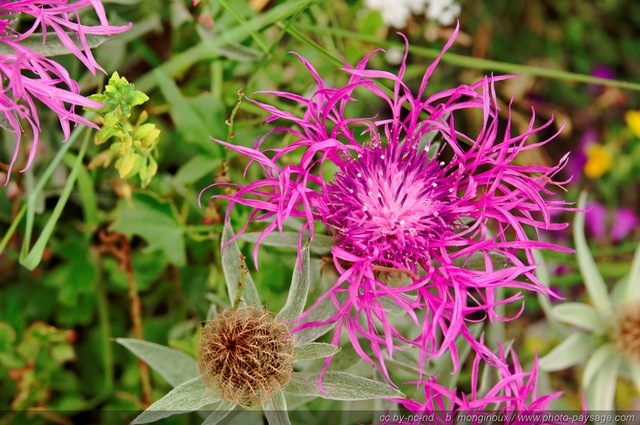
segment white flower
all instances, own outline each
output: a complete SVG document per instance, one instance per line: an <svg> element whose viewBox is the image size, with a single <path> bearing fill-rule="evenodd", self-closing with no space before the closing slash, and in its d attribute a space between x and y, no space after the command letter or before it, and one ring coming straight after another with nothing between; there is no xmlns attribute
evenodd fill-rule
<svg viewBox="0 0 640 425"><path fill-rule="evenodd" d="M406 26L407 21L412 14L423 14L429 19L437 22L442 25L448 25L452 24L461 11L460 5L452 0L365 0L365 5L371 9L378 11L381 15L384 23L388 26L399 28Z"/></svg>

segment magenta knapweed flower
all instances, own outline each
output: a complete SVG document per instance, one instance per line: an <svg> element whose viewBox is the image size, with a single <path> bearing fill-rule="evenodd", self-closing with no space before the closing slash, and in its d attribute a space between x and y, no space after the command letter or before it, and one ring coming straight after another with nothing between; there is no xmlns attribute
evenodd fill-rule
<svg viewBox="0 0 640 425"><path fill-rule="evenodd" d="M98 128L93 124L75 113L75 106L98 108L103 104L85 98L79 94L79 87L62 65L33 51L21 44L24 40L34 35L39 27L44 41L54 33L70 53L74 55L95 75L96 70L104 71L96 62L91 52L86 36L88 34L107 35L123 32L130 28L131 24L124 26L109 26L103 5L100 0L83 0L71 3L67 0L0 0L0 46L6 47L0 57L0 111L10 126L17 134L15 150L9 165L9 174L19 155L23 132L19 120L26 120L34 133L29 155L23 171L31 165L37 149L39 135L41 130L35 98L58 115L66 142L70 134L70 122ZM90 6L95 12L100 21L100 25L92 26L81 25L78 15L79 11ZM26 19L20 19L22 15L31 15L33 21L27 30L20 32L11 26L19 20L22 25Z"/></svg>
<svg viewBox="0 0 640 425"><path fill-rule="evenodd" d="M311 65L297 54L319 86L309 98L287 92L264 92L302 104L302 117L255 100L251 101L271 114L265 122L283 120L291 123L268 132L250 148L216 141L259 163L267 177L239 188L234 195L213 195L230 200L226 218L235 203L255 208L249 221L272 220L261 236L282 228L286 217L301 217L304 221L312 236L320 223L333 238L332 259L340 274L339 280L320 297L309 311L328 297L336 306L336 313L326 321L305 323L306 312L293 331L337 322L336 343L344 325L355 348L361 356L385 370L383 346L389 356L398 345L409 344L420 348L423 360L450 351L457 366L454 339L462 333L479 352L497 361L488 349L473 339L465 327L471 313L484 313L490 320L499 319L494 306L520 298L519 293L506 300L495 299L495 287L502 286L548 292L532 274L536 266L532 251L539 248L564 249L538 239L537 230L559 230L567 225L551 223L551 212L566 209L564 201L546 201L542 195L550 192L551 177L566 163L566 155L557 167L518 165L516 155L546 143L549 139L527 144L530 137L551 125L551 121L534 128L534 116L524 134L512 135L508 113L504 130L499 134L499 115L493 83L510 77L486 77L478 83L426 95L429 79L441 57L428 68L415 95L403 81L406 64L406 53L398 74L366 68L373 51L354 68L345 66L350 78L345 87L329 88ZM370 91L381 99L389 111L381 117L352 118L348 109L357 99L357 89ZM402 308L418 331L409 336L392 326L387 315L389 301ZM484 123L477 135L466 135L456 124L458 116L466 111L479 111ZM293 136L294 141L283 147L263 148L266 138L284 133ZM329 161L339 169L333 178L323 179L322 166ZM368 339L377 362L371 359L359 345L358 336ZM389 80L393 85L393 94L388 96L379 84ZM302 152L299 162L284 161L295 150ZM434 134L442 145L429 141ZM398 283L396 277L404 275L405 281ZM454 42L455 32L445 50Z"/></svg>

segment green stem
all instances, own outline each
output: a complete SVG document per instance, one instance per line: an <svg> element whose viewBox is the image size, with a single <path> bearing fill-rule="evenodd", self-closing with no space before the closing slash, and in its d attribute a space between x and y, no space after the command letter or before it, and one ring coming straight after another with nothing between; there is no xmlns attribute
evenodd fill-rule
<svg viewBox="0 0 640 425"><path fill-rule="evenodd" d="M75 161L64 188L52 213L32 249L26 254L25 244L20 256L20 261L27 269L32 270L40 263L47 243L53 232L56 224L62 213L75 183L79 170L83 165L82 161L84 157L87 147L90 133L88 131L79 153ZM36 194L42 189L43 181L39 181L33 193L29 196L27 216L27 228L26 235L30 235L33 224L33 220L35 213L35 208ZM44 178L48 180L47 170L52 169L51 164L45 172ZM28 245L29 238L26 238L24 243ZM71 143L70 139L67 143Z"/></svg>
<svg viewBox="0 0 640 425"><path fill-rule="evenodd" d="M586 83L599 84L623 89L640 91L640 83L605 79L566 71L490 60L472 57L451 53L445 53L442 57L442 61L460 67L502 72L511 74L526 75ZM377 37L338 28L326 27L321 27L305 24L299 24L295 26L301 30L323 35L330 34L340 37L370 43L382 47L403 47L402 43L386 40L381 40ZM412 45L411 52L425 57L434 59L442 52L438 49L433 49Z"/></svg>
<svg viewBox="0 0 640 425"><path fill-rule="evenodd" d="M109 314L109 306L106 286L103 277L102 266L100 265L96 283L98 295L97 300L98 313L101 341L103 360L103 366L105 377L105 386L101 392L106 395L110 394L114 386L114 365L111 335L112 335ZM101 261L99 256L93 256L98 258L96 261Z"/></svg>
<svg viewBox="0 0 640 425"><path fill-rule="evenodd" d="M27 206L28 205L24 204L12 222L4 237L0 242L0 254L2 254L20 222L27 210Z"/></svg>
<svg viewBox="0 0 640 425"><path fill-rule="evenodd" d="M224 7L247 31L251 36L258 44L265 54L269 52L269 48L267 44L263 38L257 30L253 28L248 24L247 20L242 17L231 5L227 0L218 0L218 3Z"/></svg>

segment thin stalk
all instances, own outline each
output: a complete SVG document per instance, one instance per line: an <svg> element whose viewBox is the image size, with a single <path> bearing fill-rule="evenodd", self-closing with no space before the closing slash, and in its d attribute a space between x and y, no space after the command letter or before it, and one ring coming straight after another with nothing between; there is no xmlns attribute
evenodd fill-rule
<svg viewBox="0 0 640 425"><path fill-rule="evenodd" d="M111 337L112 333L109 316L109 305L107 297L107 291L102 270L101 260L99 255L93 255L96 259L95 261L99 264L98 269L98 276L96 280L98 317L99 323L102 350L103 360L103 365L105 380L105 384L102 390L103 395L110 394L114 387L114 363ZM95 250L90 253L95 254Z"/></svg>
<svg viewBox="0 0 640 425"><path fill-rule="evenodd" d="M142 320L142 308L130 255L130 246L127 239L123 236L123 249L125 254L123 257L123 263L127 277L128 295L131 306L130 314L133 325L134 335L136 339L144 340ZM150 376L148 366L143 360L138 359L141 377L141 382L143 401L148 407L152 402Z"/></svg>
<svg viewBox="0 0 640 425"><path fill-rule="evenodd" d="M469 68L503 72L510 74L527 75L562 80L598 84L629 90L640 91L640 83L606 79L560 70L490 60L472 57L451 53L445 53L442 57L441 61L454 65ZM332 27L322 27L306 24L297 24L296 27L300 30L325 35L330 34L340 37L371 43L381 47L404 47L402 43L389 40L381 40L374 36ZM411 45L411 53L434 59L440 54L440 50ZM335 62L336 57L331 61Z"/></svg>

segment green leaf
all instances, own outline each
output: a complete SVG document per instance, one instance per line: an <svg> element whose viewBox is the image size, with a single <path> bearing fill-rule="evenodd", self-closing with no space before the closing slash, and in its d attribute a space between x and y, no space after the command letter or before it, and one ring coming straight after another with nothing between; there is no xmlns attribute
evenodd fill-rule
<svg viewBox="0 0 640 425"><path fill-rule="evenodd" d="M606 324L594 308L586 304L574 302L568 302L552 307L552 314L558 321L572 325L586 330L603 332Z"/></svg>
<svg viewBox="0 0 640 425"><path fill-rule="evenodd" d="M33 270L37 267L40 262L49 239L53 233L58 220L62 214L73 188L80 169L83 168L83 160L88 143L88 139L86 137L74 162L64 187L53 210L32 249L27 254L27 248L32 230L36 198L42 187L39 183L29 197L28 205L27 226L25 234L29 236L24 238L23 247L20 256L20 263L28 269ZM48 180L47 174L50 169L49 166L41 178L41 182ZM63 157L56 155L50 166L54 164L56 159ZM67 143L71 144L71 137ZM79 134L74 131L73 135Z"/></svg>
<svg viewBox="0 0 640 425"><path fill-rule="evenodd" d="M170 384L175 387L187 381L195 378L199 376L199 372L194 358L182 352L172 348L149 342L143 340L122 338L116 338L116 342L122 345L128 349L135 355L146 363L158 373Z"/></svg>
<svg viewBox="0 0 640 425"><path fill-rule="evenodd" d="M153 422L163 418L177 414L191 412L199 409L202 407L220 401L215 396L212 391L206 388L201 378L197 377L183 383L175 388L135 418L132 424L139 424Z"/></svg>
<svg viewBox="0 0 640 425"><path fill-rule="evenodd" d="M215 127L210 124L215 121L210 118L205 120L197 111L193 106L183 95L173 79L159 69L157 69L154 73L164 96L169 105L171 116L175 124L177 129L186 142L194 144L200 147L202 151L211 154L218 155L223 152L222 146L211 140L211 136L215 133L214 129Z"/></svg>
<svg viewBox="0 0 640 425"><path fill-rule="evenodd" d="M593 379L598 372L598 371L602 369L606 363L617 360L613 357L619 356L617 350L611 344L606 344L596 349L590 357L585 366L582 378L582 387L586 389L592 384Z"/></svg>
<svg viewBox="0 0 640 425"><path fill-rule="evenodd" d="M580 363L584 361L587 355L592 350L594 343L593 336L581 333L573 333L544 357L539 360L539 365L542 370L549 371L554 371L561 370Z"/></svg>
<svg viewBox="0 0 640 425"><path fill-rule="evenodd" d="M626 280L622 298L626 302L630 302L634 300L640 300L640 244L638 244L632 263L630 272Z"/></svg>
<svg viewBox="0 0 640 425"><path fill-rule="evenodd" d="M640 391L640 364L629 364L630 371L632 379L635 384L637 391Z"/></svg>
<svg viewBox="0 0 640 425"><path fill-rule="evenodd" d="M175 184L187 185L193 183L207 175L212 175L220 164L220 160L212 160L211 158L201 155L196 155L179 168L173 180Z"/></svg>
<svg viewBox="0 0 640 425"><path fill-rule="evenodd" d="M460 257L453 259L452 261L454 265L470 270L486 271L485 258L485 254L481 252L474 252L473 254ZM498 253L490 252L489 255L494 270L499 270L504 268L508 261L506 256Z"/></svg>
<svg viewBox="0 0 640 425"><path fill-rule="evenodd" d="M540 282L543 285L548 288L550 287L550 275L549 268L542 254L539 250L533 250L534 260L538 263L538 267L534 271L536 277ZM541 307L545 314L549 319L552 326L557 325L554 322L554 318L551 312L552 306L548 296L542 293L538 293L537 297Z"/></svg>
<svg viewBox="0 0 640 425"><path fill-rule="evenodd" d="M584 231L585 213L576 213L574 221L574 226L573 233L580 271L591 300L597 309L603 317L607 317L611 311L612 307L607 291L606 285L597 267L586 241ZM584 209L586 204L587 192L582 192L578 201L577 209Z"/></svg>
<svg viewBox="0 0 640 425"><path fill-rule="evenodd" d="M41 56L48 57L70 54L69 50L55 34L54 32L49 32L46 37L46 43L44 42L42 33L37 33L31 34L28 38L21 40L19 45ZM94 34L84 34L90 49L96 48L111 37ZM0 46L0 55L11 54L15 55L15 51L10 44L1 43ZM75 35L69 34L72 41L76 38ZM78 48L83 49L83 46L76 42Z"/></svg>
<svg viewBox="0 0 640 425"><path fill-rule="evenodd" d="M333 322L320 326L307 328L294 333L293 336L295 346L301 346L310 343L328 332L336 326L337 322ZM307 322L318 322L326 320L336 313L336 309L329 297L327 297L317 306L316 306L305 320ZM338 294L338 298L343 297L343 294Z"/></svg>
<svg viewBox="0 0 640 425"><path fill-rule="evenodd" d="M262 407L269 425L292 425L288 414L286 401L283 392L279 391L270 399L265 402Z"/></svg>
<svg viewBox="0 0 640 425"><path fill-rule="evenodd" d="M258 14L243 25L237 25L226 29L213 39L204 41L179 54L175 55L155 70L138 79L136 83L140 90L148 91L158 84L163 83L156 78L159 71L171 76L179 75L191 67L196 63L203 60L215 58L220 56L220 47L242 41L253 32L283 20L307 8L318 0L291 0L274 6L263 13Z"/></svg>
<svg viewBox="0 0 640 425"><path fill-rule="evenodd" d="M276 316L276 320L284 322L292 321L302 314L307 301L307 297L310 285L311 278L310 273L310 263L309 242L303 248L294 267L293 275L289 292L285 305Z"/></svg>
<svg viewBox="0 0 640 425"><path fill-rule="evenodd" d="M147 241L148 245L146 251L151 252L159 249L173 265L182 266L186 264L186 258L184 236L184 230L173 214L169 203L161 201L147 194L135 193L132 199L132 208L128 207L126 201L121 199L118 210L118 217L112 225L111 229L129 236L138 235Z"/></svg>
<svg viewBox="0 0 640 425"><path fill-rule="evenodd" d="M585 388L585 392L584 396L586 401L587 408L591 411L612 411L614 408L614 400L618 378L618 374L621 358L617 354L610 357L609 360L603 363L591 381L591 385Z"/></svg>
<svg viewBox="0 0 640 425"><path fill-rule="evenodd" d="M235 240L227 244L227 242L233 238L234 234L232 229L225 225L222 236L222 266L225 277L230 300L232 304L236 299L240 285L244 282L244 287L241 298L247 305L262 306L257 290L250 274L247 270L246 264L237 244Z"/></svg>
<svg viewBox="0 0 640 425"><path fill-rule="evenodd" d="M300 234L295 232L281 232L283 233L273 232L265 236L260 243L260 245L289 248L297 248ZM316 233L313 239L309 243L309 247L311 252L322 255L330 252L332 247L332 240L330 236ZM251 243L257 243L263 232L245 232L238 238Z"/></svg>
<svg viewBox="0 0 640 425"><path fill-rule="evenodd" d="M228 416L229 413L235 408L236 404L230 401L224 400L217 407L212 413L208 415L202 425L214 425L218 423L223 419Z"/></svg>
<svg viewBox="0 0 640 425"><path fill-rule="evenodd" d="M295 361L304 360L309 360L329 357L337 353L342 349L339 347L331 344L323 343L311 343L302 345L295 348Z"/></svg>
<svg viewBox="0 0 640 425"><path fill-rule="evenodd" d="M322 386L324 394L320 391L318 384L320 374L316 373L302 373L294 372L292 379L289 384L285 389L286 392L299 396L314 396L328 399L349 401L385 398L405 398L405 395L400 391L384 383L342 372L326 372L322 378Z"/></svg>

